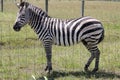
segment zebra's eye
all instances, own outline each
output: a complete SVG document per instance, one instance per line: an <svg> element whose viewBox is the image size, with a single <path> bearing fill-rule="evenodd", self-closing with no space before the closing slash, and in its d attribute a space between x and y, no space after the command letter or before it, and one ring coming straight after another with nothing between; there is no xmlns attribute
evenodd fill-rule
<svg viewBox="0 0 120 80"><path fill-rule="evenodd" d="M25 17L25 15L23 14L18 17L20 19Z"/></svg>
<svg viewBox="0 0 120 80"><path fill-rule="evenodd" d="M19 11L20 14L23 10L23 7L21 7Z"/></svg>

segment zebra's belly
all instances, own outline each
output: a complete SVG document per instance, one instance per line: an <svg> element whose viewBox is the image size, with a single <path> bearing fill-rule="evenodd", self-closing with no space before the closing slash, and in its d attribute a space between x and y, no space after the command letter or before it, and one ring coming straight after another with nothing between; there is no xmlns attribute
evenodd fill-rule
<svg viewBox="0 0 120 80"><path fill-rule="evenodd" d="M54 45L63 46L70 46L76 44L80 42L80 38L79 41L75 41L77 40L74 41L74 38L72 39L73 38L69 39L65 38L64 37L58 40L56 39L54 39L53 43Z"/></svg>

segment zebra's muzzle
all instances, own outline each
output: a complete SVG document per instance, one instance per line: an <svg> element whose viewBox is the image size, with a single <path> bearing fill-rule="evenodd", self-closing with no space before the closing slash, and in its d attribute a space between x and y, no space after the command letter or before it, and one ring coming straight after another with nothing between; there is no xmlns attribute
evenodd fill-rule
<svg viewBox="0 0 120 80"><path fill-rule="evenodd" d="M16 22L16 23L13 27L14 30L16 31L20 31L21 28L18 22Z"/></svg>

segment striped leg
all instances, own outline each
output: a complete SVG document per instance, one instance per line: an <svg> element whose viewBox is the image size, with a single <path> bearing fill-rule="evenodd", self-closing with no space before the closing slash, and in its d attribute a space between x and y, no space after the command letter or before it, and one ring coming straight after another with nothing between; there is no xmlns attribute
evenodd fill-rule
<svg viewBox="0 0 120 80"><path fill-rule="evenodd" d="M44 44L45 51L46 53L47 65L45 69L46 72L47 70L49 74L52 69L52 60L51 62L52 54L52 45L48 42L47 42L45 43Z"/></svg>
<svg viewBox="0 0 120 80"><path fill-rule="evenodd" d="M86 72L89 71L88 68L95 57L93 53L91 53L91 57L90 57L85 65L84 69Z"/></svg>
<svg viewBox="0 0 120 80"><path fill-rule="evenodd" d="M91 63L95 57L95 67L92 72L94 72L98 71L99 67L99 62L100 52L98 48L96 47L98 46L92 48L96 50L93 51L89 51L91 52L91 56L88 61L87 64L86 64L84 69L86 70L84 71L88 71L88 68Z"/></svg>
<svg viewBox="0 0 120 80"><path fill-rule="evenodd" d="M88 60L84 68L85 71L89 71L88 68L93 60L95 58L96 58L95 63L95 67L92 72L96 72L98 70L99 66L99 60L100 52L98 48L96 47L98 46L88 46L86 42L84 41L82 41L83 43L90 52L91 54L91 56Z"/></svg>
<svg viewBox="0 0 120 80"><path fill-rule="evenodd" d="M92 72L94 72L98 71L99 67L99 64L100 52L98 48L97 49L95 53L95 59L96 57L95 62L95 67Z"/></svg>

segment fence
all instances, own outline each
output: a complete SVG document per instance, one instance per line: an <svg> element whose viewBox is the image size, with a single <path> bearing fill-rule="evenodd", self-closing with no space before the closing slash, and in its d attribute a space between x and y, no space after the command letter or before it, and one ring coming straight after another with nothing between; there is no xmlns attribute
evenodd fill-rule
<svg viewBox="0 0 120 80"><path fill-rule="evenodd" d="M82 7L81 7L81 13L83 14L81 16L84 16L84 0L82 0ZM48 12L48 0L45 0L45 11ZM3 0L1 0L1 12L3 12ZM23 0L20 0L20 4ZM16 0L15 1L16 2ZM25 1L25 0L24 0Z"/></svg>
<svg viewBox="0 0 120 80"><path fill-rule="evenodd" d="M3 0L0 1L1 5L1 12L3 12Z"/></svg>
<svg viewBox="0 0 120 80"><path fill-rule="evenodd" d="M119 13L120 7L120 2L104 1L86 1L85 4L85 11L84 15L87 16L92 16L98 19L103 23L105 30L105 38L104 40L99 46L101 52L100 63L100 70L95 74L88 74L83 71L84 66L86 62L90 55L89 53L84 46L80 43L80 44L69 47L59 47L54 45L53 48L53 55L52 59L53 63L53 72L49 77L50 79L61 80L79 80L94 79L92 80L99 79L99 80L108 79L106 80L112 79L119 80L120 78L120 62L119 64L120 58L120 28L120 11ZM44 76L46 76L44 69L46 65L46 61L44 49L41 44L36 35L30 28L28 25L22 28L23 29L19 32L15 32L13 29L13 25L16 17L17 10L18 12L16 5L13 4L14 0L5 0L4 3L4 13L0 12L0 80L28 80L32 79L32 75L33 75L40 80ZM49 10L48 14L53 17L59 18L66 19L81 17L80 15L80 11L81 1L77 0L50 0L49 3ZM33 2L33 0L29 0L29 2L45 10L45 5L44 7L45 1L43 0L37 0ZM91 70L94 66L94 63L93 63L90 68Z"/></svg>

